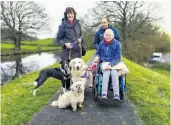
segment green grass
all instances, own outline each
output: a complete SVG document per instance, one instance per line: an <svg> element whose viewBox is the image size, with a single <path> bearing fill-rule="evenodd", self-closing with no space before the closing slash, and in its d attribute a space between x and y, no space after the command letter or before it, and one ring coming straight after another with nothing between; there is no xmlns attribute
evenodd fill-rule
<svg viewBox="0 0 171 125"><path fill-rule="evenodd" d="M169 125L170 123L170 117L169 119L170 111L170 106L169 102L170 96L170 88L170 80L169 82L170 77L153 71L147 68L145 68L130 61L126 59L124 59L124 61L128 67L130 71L130 72L127 76L127 94L129 99L136 105L136 109L138 113L138 114L142 120L144 125Z"/></svg>
<svg viewBox="0 0 171 125"><path fill-rule="evenodd" d="M15 48L13 42L5 43L6 42L1 43L1 51L2 55L8 54L23 53L28 52L26 53L40 51L46 51L50 50L61 49L61 47L59 46L53 45L54 41L54 39L50 38L46 39L43 39L35 41L22 41L21 44L21 50L19 51L17 51L13 48Z"/></svg>
<svg viewBox="0 0 171 125"><path fill-rule="evenodd" d="M50 38L46 39L43 39L35 41L24 41L21 43L27 44L31 44L42 45L53 44L54 39L50 39L52 38L48 39Z"/></svg>
<svg viewBox="0 0 171 125"><path fill-rule="evenodd" d="M2 119L2 125L17 125L26 123L31 120L31 119L35 113L39 111L43 106L47 104L49 99L54 95L61 86L61 85L60 81L52 78L48 79L40 89L40 90L37 91L36 96L34 96L32 95L34 87L33 85L33 81L35 80L38 75L39 71L35 71L37 72L30 73L25 75L21 78L11 81L9 84L2 86L2 102L1 106L2 114L1 113ZM94 51L93 52L92 50L87 52L86 56L85 56L82 58L86 61L88 61L91 56L93 55ZM60 65L58 64L56 64L54 65L49 67L56 67Z"/></svg>
<svg viewBox="0 0 171 125"><path fill-rule="evenodd" d="M170 76L170 71L162 69L154 68L149 68L152 70L161 74L168 76Z"/></svg>
<svg viewBox="0 0 171 125"><path fill-rule="evenodd" d="M38 46L34 46L22 45L21 48L21 50L33 50L31 51L37 50ZM10 44L8 44L2 43L1 45L1 49L4 49L2 50L7 49L14 49L14 45ZM41 47L42 50L47 50L59 48L61 47Z"/></svg>
<svg viewBox="0 0 171 125"><path fill-rule="evenodd" d="M170 92L169 90L170 86L169 82L170 77L151 70L143 67L135 63L123 58L125 63L129 67L130 72L127 76L127 93L126 91L127 96L135 105L135 109L140 118L141 118L144 125L169 125L170 123L169 115L170 115L170 108L169 102ZM60 81L51 78L47 80L45 84L36 92L37 96L32 96L33 88L34 90L33 82L37 76L39 71L38 71L23 76L23 77L16 80L11 81L8 85L4 85L2 88L2 125L16 125L26 123L30 120L34 114L40 110L43 106L47 104L49 99L54 95L61 85L60 86ZM88 61L95 51L93 50L87 52L86 56L82 58L86 61ZM50 67L60 66L56 64Z"/></svg>
<svg viewBox="0 0 171 125"><path fill-rule="evenodd" d="M4 54L9 54L18 53L27 52L31 52L40 51L38 50L42 51L53 50L57 49L61 49L61 47L56 47L58 46L51 47L41 46L40 48L37 46L22 45L21 46L21 50L20 51L16 51L14 48L14 45L5 43L1 43L1 53Z"/></svg>
<svg viewBox="0 0 171 125"><path fill-rule="evenodd" d="M170 76L170 64L168 63L154 63L154 65L153 63L151 67L149 67L149 68L154 71L160 73L164 75Z"/></svg>
<svg viewBox="0 0 171 125"><path fill-rule="evenodd" d="M1 43L1 49L10 49L14 48L14 45L12 44Z"/></svg>
<svg viewBox="0 0 171 125"><path fill-rule="evenodd" d="M31 41L22 41L21 44L31 44L40 45L44 45L53 44L55 39L51 38L46 38L48 39L43 39ZM2 41L2 43L14 44L13 43L13 41Z"/></svg>

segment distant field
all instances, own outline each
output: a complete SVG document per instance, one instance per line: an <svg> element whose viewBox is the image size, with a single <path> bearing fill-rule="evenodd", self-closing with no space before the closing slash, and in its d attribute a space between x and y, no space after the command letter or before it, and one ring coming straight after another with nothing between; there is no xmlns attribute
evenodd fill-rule
<svg viewBox="0 0 171 125"><path fill-rule="evenodd" d="M38 46L32 46L26 45L22 45L21 48L21 50L37 50L38 48ZM15 46L11 44L7 44L3 43L2 42L1 47L2 50L7 49L13 49L14 47ZM55 47L57 46L53 47L41 47L40 46L41 50L46 50L59 48L61 47Z"/></svg>
<svg viewBox="0 0 171 125"><path fill-rule="evenodd" d="M1 55L11 54L22 53L31 53L41 51L58 50L57 49L59 50L61 47L57 46L52 47L54 46L39 46L39 44L35 45L32 46L28 44L29 45L21 45L21 50L20 51L16 51L14 48L14 45L13 44L1 43Z"/></svg>
<svg viewBox="0 0 171 125"><path fill-rule="evenodd" d="M33 46L38 45L47 46L45 45L49 46L47 45L53 45L51 46L56 45L58 44L55 44L55 39L51 38L46 38L48 39L43 39L31 41L23 41L22 40L21 45L32 45ZM1 43L6 44L13 44L13 42L11 41L1 41Z"/></svg>
<svg viewBox="0 0 171 125"><path fill-rule="evenodd" d="M35 41L22 41L22 43L27 44L34 44L39 45L39 44L43 45L52 44L54 43L54 39L50 38L46 39L43 39Z"/></svg>

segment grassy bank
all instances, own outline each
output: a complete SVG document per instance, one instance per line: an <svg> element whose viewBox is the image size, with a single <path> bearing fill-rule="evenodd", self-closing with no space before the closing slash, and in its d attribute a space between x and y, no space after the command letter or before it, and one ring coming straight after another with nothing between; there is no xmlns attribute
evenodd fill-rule
<svg viewBox="0 0 171 125"><path fill-rule="evenodd" d="M158 73L147 68L145 68L130 61L126 59L124 59L124 60L128 67L130 71L130 72L127 77L127 94L130 100L136 105L136 109L138 113L138 114L142 120L144 125L169 125L170 123L170 117L169 119L170 111L170 103L169 105L170 99L170 83L169 85L170 81L169 82L170 77L163 74Z"/></svg>
<svg viewBox="0 0 171 125"><path fill-rule="evenodd" d="M150 68L149 66L150 69L156 72L158 72L164 75L170 76L170 64L168 63L154 63Z"/></svg>
<svg viewBox="0 0 171 125"><path fill-rule="evenodd" d="M40 90L37 91L37 96L34 96L32 95L34 87L33 85L33 81L35 80L38 75L39 71L35 71L37 72L30 73L23 76L23 77L16 80L11 81L9 84L2 86L2 103L1 108L2 106L2 115L1 113L2 119L2 125L15 125L27 123L31 119L34 114L40 110L43 106L47 104L48 100L54 95L61 86L61 85L60 81L52 78L48 79L40 89ZM88 61L91 56L93 55L94 51L88 51L86 55L82 58L86 61ZM50 67L56 67L60 65L58 64L56 64Z"/></svg>
<svg viewBox="0 0 171 125"><path fill-rule="evenodd" d="M14 48L14 46L15 45L11 44L2 43L1 46L1 55L10 54L21 53L28 52L32 53L31 52L41 51L45 51L59 49L61 48L56 46L54 47L47 47L33 46L25 45L21 45L21 50L20 51L16 51Z"/></svg>
<svg viewBox="0 0 171 125"><path fill-rule="evenodd" d="M169 119L170 111L169 99L170 95L169 88L169 77L151 70L143 67L139 65L124 58L124 61L129 68L130 72L127 76L127 95L130 100L136 105L135 109L137 113L141 118L144 125L169 125L170 123ZM33 88L34 90L33 82L38 75L39 71L30 73L17 80L12 80L9 84L2 87L2 125L15 125L27 123L31 119L33 115L40 110L43 106L47 104L48 100L54 95L61 85L59 81L55 79L51 78L47 80L45 84L37 92L37 96L32 96ZM95 51L93 50L87 52L86 56L84 58L85 61L88 61ZM50 67L60 66L56 64Z"/></svg>
<svg viewBox="0 0 171 125"><path fill-rule="evenodd" d="M159 73L167 76L170 77L170 71L168 71L163 69L153 68L149 68L152 70Z"/></svg>

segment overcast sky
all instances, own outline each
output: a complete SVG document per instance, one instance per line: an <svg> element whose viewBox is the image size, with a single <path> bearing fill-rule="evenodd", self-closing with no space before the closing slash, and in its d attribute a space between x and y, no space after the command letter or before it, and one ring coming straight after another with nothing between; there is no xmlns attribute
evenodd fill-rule
<svg viewBox="0 0 171 125"><path fill-rule="evenodd" d="M63 15L65 8L69 6L74 7L76 11L78 16L82 17L87 13L89 8L91 8L95 6L95 1L87 0L51 0L37 0L35 1L44 5L46 9L46 11L50 18L50 26L51 30L45 31L40 34L39 35L40 39L41 38L55 37L59 26L63 17ZM171 34L171 27L170 23L171 21L170 17L171 13L171 2L169 1L163 1L165 2L158 1L154 1L154 3L157 3L159 7L158 14L157 12L156 16L164 17L163 18L160 22L156 22L157 24L161 26L161 28L170 34Z"/></svg>

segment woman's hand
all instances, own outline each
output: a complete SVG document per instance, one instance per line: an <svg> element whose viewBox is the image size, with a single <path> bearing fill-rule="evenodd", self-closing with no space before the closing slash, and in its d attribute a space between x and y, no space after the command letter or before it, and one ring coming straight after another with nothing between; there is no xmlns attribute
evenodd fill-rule
<svg viewBox="0 0 171 125"><path fill-rule="evenodd" d="M107 65L106 68L107 70L111 69L111 65Z"/></svg>
<svg viewBox="0 0 171 125"><path fill-rule="evenodd" d="M65 45L68 49L72 49L72 47L70 43L65 43Z"/></svg>
<svg viewBox="0 0 171 125"><path fill-rule="evenodd" d="M78 40L78 43L81 43L82 41L82 39L80 37Z"/></svg>

